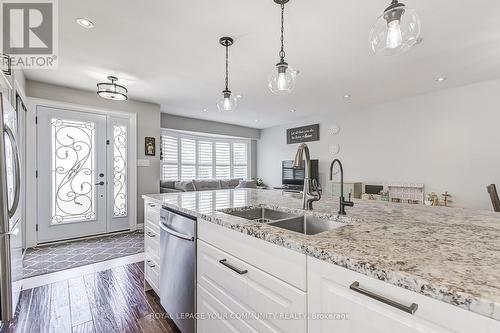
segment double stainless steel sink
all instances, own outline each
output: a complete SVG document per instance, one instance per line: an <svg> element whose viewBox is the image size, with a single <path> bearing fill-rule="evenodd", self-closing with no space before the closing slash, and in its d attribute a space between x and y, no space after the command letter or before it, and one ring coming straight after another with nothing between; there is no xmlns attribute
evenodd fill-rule
<svg viewBox="0 0 500 333"><path fill-rule="evenodd" d="M266 208L250 208L252 209L238 210L227 210L223 213L243 218L250 221L264 223L272 226L307 235L313 235L345 226L345 223L328 220L306 215L299 215Z"/></svg>

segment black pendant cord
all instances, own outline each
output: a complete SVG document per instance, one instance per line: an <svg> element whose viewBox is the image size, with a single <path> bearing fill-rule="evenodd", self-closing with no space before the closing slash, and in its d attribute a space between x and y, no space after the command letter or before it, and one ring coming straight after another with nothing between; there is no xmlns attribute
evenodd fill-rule
<svg viewBox="0 0 500 333"><path fill-rule="evenodd" d="M228 65L228 45L226 45L226 55L225 62L226 60L225 67L226 71L225 84L225 91L229 91L228 86L228 78L229 74Z"/></svg>
<svg viewBox="0 0 500 333"><path fill-rule="evenodd" d="M281 62L283 63L285 59L284 42L284 8L285 8L284 4L281 4L281 40L280 38L281 44L281 49L279 53L280 59Z"/></svg>

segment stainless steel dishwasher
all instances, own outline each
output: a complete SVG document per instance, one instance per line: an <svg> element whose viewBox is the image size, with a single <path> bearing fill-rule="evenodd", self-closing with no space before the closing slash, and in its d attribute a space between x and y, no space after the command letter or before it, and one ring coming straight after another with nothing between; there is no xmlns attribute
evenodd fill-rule
<svg viewBox="0 0 500 333"><path fill-rule="evenodd" d="M160 238L160 296L161 304L182 333L195 333L195 322L194 315L195 311L196 283L196 218L169 208L162 208L160 216L160 227L161 231Z"/></svg>

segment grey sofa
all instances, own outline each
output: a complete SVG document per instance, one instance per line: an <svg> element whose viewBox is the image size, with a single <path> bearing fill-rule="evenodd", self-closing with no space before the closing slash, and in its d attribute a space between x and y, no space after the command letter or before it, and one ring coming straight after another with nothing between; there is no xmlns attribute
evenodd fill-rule
<svg viewBox="0 0 500 333"><path fill-rule="evenodd" d="M182 192L201 191L211 190L228 189L232 189L236 188L239 184L241 179L227 179L223 180L202 180L180 181L160 181L160 193L169 193Z"/></svg>

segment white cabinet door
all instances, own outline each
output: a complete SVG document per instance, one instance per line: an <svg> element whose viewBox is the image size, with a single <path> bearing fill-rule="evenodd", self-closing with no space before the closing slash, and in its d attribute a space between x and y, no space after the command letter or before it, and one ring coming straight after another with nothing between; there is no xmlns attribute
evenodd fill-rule
<svg viewBox="0 0 500 333"><path fill-rule="evenodd" d="M386 333L390 332L407 333L451 333L451 331L396 308L349 289L349 286L342 282L344 277L340 273L344 270L346 275L357 274L334 265L311 259L308 263L308 295L309 313L314 317L309 320L309 332L320 333ZM384 290L377 289L372 291L385 297ZM403 303L404 297L397 301Z"/></svg>

